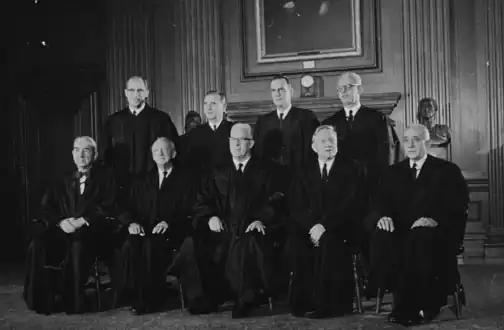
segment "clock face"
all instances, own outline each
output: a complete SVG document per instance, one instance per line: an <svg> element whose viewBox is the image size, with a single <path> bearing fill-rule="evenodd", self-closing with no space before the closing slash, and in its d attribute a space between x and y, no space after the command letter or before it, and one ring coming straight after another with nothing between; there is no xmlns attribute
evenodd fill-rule
<svg viewBox="0 0 504 330"><path fill-rule="evenodd" d="M308 88L312 86L314 82L314 80L312 76L306 75L301 78L301 85L304 87Z"/></svg>

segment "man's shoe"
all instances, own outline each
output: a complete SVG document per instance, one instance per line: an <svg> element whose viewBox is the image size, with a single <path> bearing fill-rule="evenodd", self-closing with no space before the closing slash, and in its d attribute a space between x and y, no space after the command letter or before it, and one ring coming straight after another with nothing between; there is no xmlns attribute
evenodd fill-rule
<svg viewBox="0 0 504 330"><path fill-rule="evenodd" d="M150 311L148 307L144 305L140 305L136 306L133 306L131 309L132 314L137 315L141 315L148 314Z"/></svg>
<svg viewBox="0 0 504 330"><path fill-rule="evenodd" d="M419 323L422 324L427 324L431 323L434 318L440 313L440 309L435 309L437 310L430 310L420 311L419 319Z"/></svg>

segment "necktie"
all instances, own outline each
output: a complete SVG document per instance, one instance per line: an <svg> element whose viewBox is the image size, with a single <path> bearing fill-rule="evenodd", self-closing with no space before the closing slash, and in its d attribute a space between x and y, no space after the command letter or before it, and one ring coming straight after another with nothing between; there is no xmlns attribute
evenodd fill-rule
<svg viewBox="0 0 504 330"><path fill-rule="evenodd" d="M350 109L349 114L347 118L347 121L349 129L353 128L352 127L353 120L354 118L353 114L353 110L351 110Z"/></svg>
<svg viewBox="0 0 504 330"><path fill-rule="evenodd" d="M238 169L237 171L240 176L243 175L243 164L241 163L238 164Z"/></svg>
<svg viewBox="0 0 504 330"><path fill-rule="evenodd" d="M413 181L415 181L417 177L417 164L415 163L414 162L411 168L411 177Z"/></svg>
<svg viewBox="0 0 504 330"><path fill-rule="evenodd" d="M166 178L168 173L167 171L163 171L163 176L160 182L159 187L160 188L161 188L163 183Z"/></svg>
<svg viewBox="0 0 504 330"><path fill-rule="evenodd" d="M284 113L280 113L279 117L280 121L283 121L284 117Z"/></svg>
<svg viewBox="0 0 504 330"><path fill-rule="evenodd" d="M328 178L327 163L324 163L322 173L322 179L323 181L327 181Z"/></svg>
<svg viewBox="0 0 504 330"><path fill-rule="evenodd" d="M212 126L214 131L218 130L217 129L217 126L215 125Z"/></svg>
<svg viewBox="0 0 504 330"><path fill-rule="evenodd" d="M81 173L80 171L79 185L80 189L80 195L82 195L85 189L85 182L87 178L87 175L85 173Z"/></svg>

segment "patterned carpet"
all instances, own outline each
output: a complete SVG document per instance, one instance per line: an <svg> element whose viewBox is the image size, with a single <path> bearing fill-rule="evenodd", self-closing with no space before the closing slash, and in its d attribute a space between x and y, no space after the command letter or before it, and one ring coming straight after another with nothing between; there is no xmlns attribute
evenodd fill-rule
<svg viewBox="0 0 504 330"><path fill-rule="evenodd" d="M386 316L391 306L386 304L384 312L379 315L373 313L375 300L364 302L365 314L347 316L342 318L323 320L312 320L294 317L289 314L285 306L279 303L275 304L273 313L266 307L256 311L251 317L233 321L229 308L225 308L221 313L203 316L192 316L180 310L176 293L170 298L168 311L141 316L133 316L127 308L110 310L98 313L92 313L78 316L59 314L49 316L39 315L27 309L22 298L22 270L7 271L1 266L0 277L0 329L194 329L359 329L404 329L404 327L386 323ZM463 282L466 287L469 307L464 309L462 320L458 321L450 309L445 308L435 321L429 325L413 327L416 329L453 329L504 330L504 273L502 267L497 269L486 267L466 267L463 272ZM386 301L390 301L390 297L386 297Z"/></svg>

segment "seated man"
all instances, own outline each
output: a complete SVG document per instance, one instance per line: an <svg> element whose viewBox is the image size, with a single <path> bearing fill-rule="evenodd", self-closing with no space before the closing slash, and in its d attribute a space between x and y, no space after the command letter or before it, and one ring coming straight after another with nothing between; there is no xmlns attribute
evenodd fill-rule
<svg viewBox="0 0 504 330"><path fill-rule="evenodd" d="M71 176L66 177L47 189L42 199L40 217L35 225L34 236L28 248L28 267L23 295L28 307L38 313L52 313L54 293L50 286L52 282L62 284L63 305L68 313L80 313L84 311L84 285L88 277L96 253L105 254L105 242L110 242L112 237L112 223L106 218L112 215L115 195L114 182L109 179L110 175L105 170L93 165L98 155L96 142L90 137L84 136L74 139L72 155L77 169ZM47 266L62 267L62 281L52 278L58 274L51 272ZM113 266L110 275L115 279Z"/></svg>
<svg viewBox="0 0 504 330"><path fill-rule="evenodd" d="M179 277L189 299L189 311L193 314L207 313L217 310L217 306L232 297L236 303L232 313L233 318L246 316L250 310L258 304L258 294L261 288L268 292L272 289L271 277L271 248L265 238L266 228L274 216L274 210L267 204L270 193L270 179L268 173L257 158L251 157L250 150L254 143L250 125L238 123L232 127L229 140L232 157L227 163L216 167L206 174L195 207L194 227L198 230L195 236L186 240L181 248L178 264L172 269Z"/></svg>
<svg viewBox="0 0 504 330"><path fill-rule="evenodd" d="M297 173L294 178L288 198L292 221L289 227L289 236L286 247L293 274L290 301L292 315L319 318L340 316L352 312L353 287L352 282L352 263L351 254L353 245L359 242L357 235L361 226L355 218L359 200L359 168L355 162L344 158L337 153L337 135L333 126L323 125L317 128L313 136L312 148L318 156L305 170Z"/></svg>
<svg viewBox="0 0 504 330"><path fill-rule="evenodd" d="M456 237L464 223L464 214L469 198L467 184L458 166L450 162L435 158L427 154L429 131L424 125L410 125L404 132L404 144L406 159L390 167L388 174L384 178L381 191L374 201L372 211L366 219L366 225L373 236L371 244L371 268L372 278L379 288L388 288L394 291L395 308L389 316L389 321L404 324L411 324L429 322L437 315L446 298L446 289L440 286L439 276L443 277L443 265L447 263L447 257L454 257L459 248Z"/></svg>
<svg viewBox="0 0 504 330"><path fill-rule="evenodd" d="M123 225L127 227L129 232L122 248L124 261L123 270L123 277L121 294L123 299L129 291L134 293L135 299L132 309L133 314L143 314L148 312L152 309L159 308L162 302L162 294L166 279L166 270L171 260L171 252L174 248L178 247L191 228L191 223L188 219L194 200L195 192L189 183L188 174L179 166L172 164L176 154L174 143L166 138L162 137L157 139L152 145L151 149L153 159L158 167L133 184L126 212L122 214L119 218Z"/></svg>

